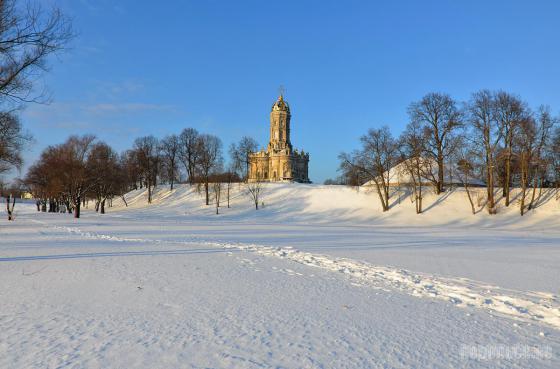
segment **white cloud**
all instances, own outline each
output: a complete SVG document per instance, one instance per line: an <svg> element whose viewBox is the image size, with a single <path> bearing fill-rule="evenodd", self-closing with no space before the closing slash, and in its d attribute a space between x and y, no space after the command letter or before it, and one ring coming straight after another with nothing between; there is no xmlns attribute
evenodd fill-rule
<svg viewBox="0 0 560 369"><path fill-rule="evenodd" d="M122 114L127 113L127 114L143 112L150 111L173 111L174 107L171 105L164 105L148 103L131 103L100 103L92 105L82 107L84 111L93 114Z"/></svg>

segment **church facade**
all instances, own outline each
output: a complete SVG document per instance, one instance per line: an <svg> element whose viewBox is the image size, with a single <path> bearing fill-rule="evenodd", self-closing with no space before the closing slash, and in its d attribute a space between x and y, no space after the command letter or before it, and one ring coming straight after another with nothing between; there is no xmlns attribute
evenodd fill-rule
<svg viewBox="0 0 560 369"><path fill-rule="evenodd" d="M273 105L270 114L270 139L266 151L262 149L249 155L249 171L248 180L251 182L259 181L278 182L294 182L309 183L308 171L309 155L302 150L293 149L290 139L290 125L291 115L289 106L281 94Z"/></svg>

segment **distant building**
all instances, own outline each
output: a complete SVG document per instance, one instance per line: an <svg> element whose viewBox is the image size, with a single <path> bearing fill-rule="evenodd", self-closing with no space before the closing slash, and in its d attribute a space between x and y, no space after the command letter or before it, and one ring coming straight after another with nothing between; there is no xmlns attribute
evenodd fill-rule
<svg viewBox="0 0 560 369"><path fill-rule="evenodd" d="M32 199L33 197L33 195L29 192L22 192L21 195L21 199Z"/></svg>
<svg viewBox="0 0 560 369"><path fill-rule="evenodd" d="M290 125L291 115L289 105L284 99L281 93L276 102L273 104L270 115L270 139L267 149L250 154L249 159L249 171L248 180L253 182L258 181L283 182L298 182L309 183L308 170L309 154L302 151L294 150L290 140Z"/></svg>
<svg viewBox="0 0 560 369"><path fill-rule="evenodd" d="M388 172L384 172L384 176L390 187L398 187L411 185L413 183L413 179L408 168L413 164L409 161L412 159L408 159L401 162L392 168ZM420 160L420 170L421 176L420 180L416 179L417 182L423 186L431 186L438 177L438 169L437 164L434 160L422 158ZM454 166L446 165L444 176L444 186L462 186L463 184L461 177L458 171ZM486 183L476 178L469 178L466 185L473 187L484 187ZM367 187L376 185L374 180L370 180L362 185Z"/></svg>

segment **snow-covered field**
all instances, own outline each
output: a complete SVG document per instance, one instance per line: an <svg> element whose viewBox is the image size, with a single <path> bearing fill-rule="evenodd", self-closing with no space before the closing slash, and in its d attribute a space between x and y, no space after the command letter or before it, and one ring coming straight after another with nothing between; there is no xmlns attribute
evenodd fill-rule
<svg viewBox="0 0 560 369"><path fill-rule="evenodd" d="M186 185L171 192L160 186L153 204L147 205L145 190L127 194L128 208L119 201L103 216L87 210L78 221L65 214L36 213L32 204L19 205L16 222L0 221L0 368L196 368L219 367L334 368L441 367L558 368L560 363L560 204L551 192L543 194L544 203L521 219L515 207L492 217L482 212L471 216L465 195L460 189L440 197L429 195L425 202L426 213L417 216L409 199L403 196L388 213L382 214L374 194L341 186L267 185L263 197L264 207L257 212L237 184L233 189L232 208L225 208L225 196L218 216L213 207L204 207L201 195Z"/></svg>

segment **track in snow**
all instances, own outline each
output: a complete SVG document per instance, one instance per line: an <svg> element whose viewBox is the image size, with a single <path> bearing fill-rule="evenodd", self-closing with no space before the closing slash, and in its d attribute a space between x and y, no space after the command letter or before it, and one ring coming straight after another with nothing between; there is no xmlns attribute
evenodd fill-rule
<svg viewBox="0 0 560 369"><path fill-rule="evenodd" d="M550 293L514 291L463 278L444 278L422 273L417 273L399 268L384 267L345 258L339 258L299 251L291 247L273 247L254 244L208 241L195 237L189 237L190 241L172 241L131 238L126 238L83 231L75 227L53 226L41 221L32 221L44 226L88 238L119 242L129 242L153 244L174 244L186 246L208 246L203 248L166 251L167 254L211 253L220 250L237 250L257 253L261 255L280 258L306 265L344 274L354 281L366 286L385 289L392 288L417 297L433 298L448 301L459 307L474 307L501 314L524 321L535 321L560 329L560 303L558 297ZM4 258L0 261L33 260L33 258L69 258L137 255L154 255L161 251L156 250L135 252L68 254L13 258Z"/></svg>

